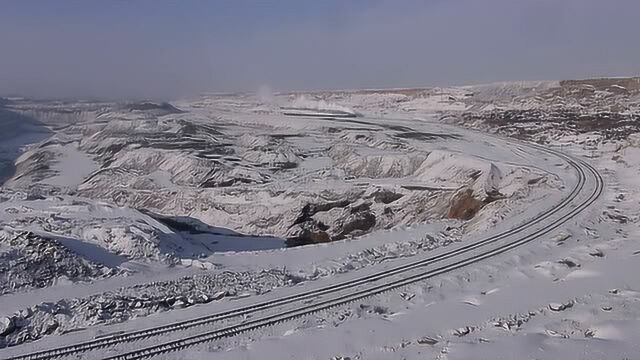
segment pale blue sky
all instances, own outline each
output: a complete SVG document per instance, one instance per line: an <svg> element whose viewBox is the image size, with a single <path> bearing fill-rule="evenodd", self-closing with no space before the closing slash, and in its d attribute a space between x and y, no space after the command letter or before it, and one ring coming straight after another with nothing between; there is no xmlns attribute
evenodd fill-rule
<svg viewBox="0 0 640 360"><path fill-rule="evenodd" d="M496 0L350 1L345 0L299 1L177 1L5 0L0 3L0 94L21 94L42 97L171 97L192 95L202 91L254 90L265 84L276 90L422 86L475 83L508 80L550 79L618 75L638 75L640 71L639 22L640 0Z"/></svg>

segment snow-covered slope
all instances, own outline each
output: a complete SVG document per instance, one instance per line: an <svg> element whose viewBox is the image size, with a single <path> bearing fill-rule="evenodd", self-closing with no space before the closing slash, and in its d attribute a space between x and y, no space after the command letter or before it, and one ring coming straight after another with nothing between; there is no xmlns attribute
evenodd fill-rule
<svg viewBox="0 0 640 360"><path fill-rule="evenodd" d="M638 217L633 215L637 141L640 88L637 79L602 79L598 80L505 83L444 88L341 91L266 96L262 94L209 95L170 104L13 101L4 103L0 119L8 132L0 132L3 186L0 190L0 257L4 262L0 275L0 344L11 345L46 338L33 344L50 344L114 331L103 325L121 323L121 329L143 327L160 319L149 315L167 311L166 320L214 311L231 300L278 291L294 291L301 282L330 284L333 278L370 272L401 260L504 230L552 206L578 179L560 160L477 130L555 145L594 159L618 192L607 194L607 209L586 220L578 219L549 240L490 263L371 300L372 304L326 312L315 327L297 323L273 330L275 348L256 335L256 348L273 358L282 355L282 348L297 354L292 338L322 356L384 357L387 348L412 358L425 353L465 357L473 351L466 339L500 339L480 351L487 355L529 340L506 340L492 331L491 321L515 336L521 327L528 337L544 335L544 345L557 334L605 339L610 328L619 329L615 307L632 307L627 292L585 296L602 288L574 286L560 297L547 296L554 282L572 284L601 270L598 259L631 267L624 254L634 246L627 240ZM230 358L258 356L242 339L220 344ZM584 305L591 313L597 301L607 302L607 317L596 314L587 321L579 314L563 316ZM315 338L336 342L331 350L312 345ZM416 323L425 316L433 320L423 332ZM520 293L528 296L520 306L509 300ZM381 329L380 335L367 338L365 328ZM526 291L527 278L543 292ZM324 323L332 323L338 338L327 332ZM74 335L58 336L87 327ZM639 311L626 312L633 320ZM467 307L479 310L467 315ZM464 314L446 319L453 312Z"/></svg>

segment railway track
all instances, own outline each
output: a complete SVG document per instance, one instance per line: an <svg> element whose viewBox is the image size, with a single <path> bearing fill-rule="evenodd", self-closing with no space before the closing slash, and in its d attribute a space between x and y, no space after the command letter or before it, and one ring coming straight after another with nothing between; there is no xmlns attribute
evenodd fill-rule
<svg viewBox="0 0 640 360"><path fill-rule="evenodd" d="M533 144L527 145L544 151L562 159L575 169L578 180L572 191L553 208L514 228L461 247L433 256L347 281L235 309L162 326L99 338L72 345L11 357L6 360L49 359L80 354L94 350L176 332L199 326L209 325L221 320L233 318L314 298L323 295L333 294L337 296L311 304L306 304L293 310L287 310L241 323L128 352L108 358L110 360L125 360L146 358L235 335L339 306L392 290L420 281L481 261L532 241L553 231L597 200L603 189L603 181L600 175L591 165L554 150L549 149ZM590 195L580 203L574 204L574 200L581 196L589 178L596 183ZM493 248L489 246L519 234L523 236ZM379 284L372 283L401 274L408 275L401 278ZM530 233L526 232L550 218L550 223ZM340 295L340 291L352 289L366 284L366 288ZM422 268L437 264L439 266L422 272ZM414 274L406 274L415 270L421 270ZM568 213L561 213L568 209Z"/></svg>

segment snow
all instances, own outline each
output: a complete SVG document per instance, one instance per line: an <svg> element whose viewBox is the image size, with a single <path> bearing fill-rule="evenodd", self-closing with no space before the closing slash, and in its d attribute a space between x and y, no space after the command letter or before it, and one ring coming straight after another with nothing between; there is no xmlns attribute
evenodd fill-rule
<svg viewBox="0 0 640 360"><path fill-rule="evenodd" d="M63 187L76 187L82 183L87 176L99 168L92 158L85 153L78 150L78 143L72 143L61 146L58 150L58 161L53 168L57 175L47 178L44 182L51 185Z"/></svg>
<svg viewBox="0 0 640 360"><path fill-rule="evenodd" d="M176 104L187 113L155 117L143 112L124 116L116 110L99 118L105 123L76 125L93 136L71 139L62 146L17 146L8 158L14 161L21 149L32 149L19 160L28 165L35 154L54 153L53 174L45 174L37 183L67 189L52 195L29 188L29 179L10 182L0 195L0 215L4 224L53 236L80 257L110 267L128 269L127 274L85 283L62 281L50 287L0 297L1 316L46 301L86 297L125 286L132 293L135 286L197 274L257 274L266 269L286 271L304 282L295 286L280 285L261 295L239 292L234 299L228 298L109 325L76 323L87 330L54 336L6 350L6 355L70 343L108 332L132 330L212 313L334 283L396 266L428 253L436 254L513 227L557 203L577 182L575 174L561 161L516 141L506 141L487 132L547 143L549 147L587 159L603 174L607 187L601 199L586 211L544 238L477 264L400 289L292 321L166 356L172 358L268 359L273 358L386 358L497 359L526 358L549 359L591 359L634 358L639 352L640 325L637 230L639 193L640 143L633 121L623 122L616 114L634 119L638 110L632 86L574 83L551 81L507 83L431 89L401 89L282 95L205 96ZM332 225L359 206L381 188L403 196L389 203L369 205L380 219L384 207L392 208L394 218L364 234L327 243L285 248L284 236L304 205L349 199L350 205L313 214L312 219ZM498 191L504 198L486 204L471 220L442 219L453 193L468 187L477 199ZM209 131L205 149L229 142L233 151L209 161L181 149L160 148L176 142L196 150L204 137L179 123L185 120L215 126L220 134ZM327 119L283 116L274 104L319 111L336 110L362 114L359 118ZM222 174L253 181L220 189L197 188L214 166L229 166ZM131 132L142 138L185 134L154 147L137 143L114 155L104 150L121 143ZM121 347L117 351L172 338L168 335ZM148 254L172 254L171 267ZM502 114L520 114L524 117L491 122ZM280 163L294 163L298 166L282 170L269 169ZM437 246L427 249L416 245L435 238ZM575 125L563 127L563 110ZM611 126L597 127L605 113ZM91 352L86 358L102 356Z"/></svg>
<svg viewBox="0 0 640 360"><path fill-rule="evenodd" d="M323 111L336 111L349 114L356 114L353 110L347 107L343 106L323 100L311 100L304 96L299 96L294 99L291 103L291 107L295 108L315 110L322 112Z"/></svg>

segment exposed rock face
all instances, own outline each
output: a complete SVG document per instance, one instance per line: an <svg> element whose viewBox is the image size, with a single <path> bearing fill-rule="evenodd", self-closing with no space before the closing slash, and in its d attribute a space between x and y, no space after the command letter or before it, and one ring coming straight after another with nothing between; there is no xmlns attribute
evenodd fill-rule
<svg viewBox="0 0 640 360"><path fill-rule="evenodd" d="M74 281L80 281L111 276L118 274L119 270L112 269L100 264L94 263L78 256L54 239L42 237L28 231L11 232L0 230L0 243L10 250L0 253L0 295L30 288L41 288L49 286L59 279L64 278Z"/></svg>
<svg viewBox="0 0 640 360"><path fill-rule="evenodd" d="M567 109L558 110L552 108L548 109L504 110L495 110L488 112L463 114L461 123L481 121L495 129L498 133L523 139L534 140L544 143L549 143L548 135L561 134L581 134L591 132L600 132L606 140L620 140L625 138L630 134L640 132L640 115L632 114L627 115L622 113L603 109L598 109L591 113L585 113L579 110Z"/></svg>
<svg viewBox="0 0 640 360"><path fill-rule="evenodd" d="M147 101L145 102L141 102L125 104L122 108L125 110L134 111L141 111L159 116L171 114L178 114L183 112L167 102L157 103Z"/></svg>
<svg viewBox="0 0 640 360"><path fill-rule="evenodd" d="M309 219L296 224L291 227L287 235L287 246L297 246L318 243L330 242L331 238L327 232L328 227L322 223L313 219Z"/></svg>
<svg viewBox="0 0 640 360"><path fill-rule="evenodd" d="M481 194L477 194L470 188L462 188L455 192L451 198L449 208L447 214L448 218L464 220L471 220L485 205L504 198L506 197L496 189L492 188Z"/></svg>
<svg viewBox="0 0 640 360"><path fill-rule="evenodd" d="M376 216L370 211L371 203L364 202L354 206L348 199L338 201L319 204L307 204L302 208L301 213L289 230L287 237L287 245L294 246L333 241L343 239L350 236L356 236L364 234L376 225Z"/></svg>
<svg viewBox="0 0 640 360"><path fill-rule="evenodd" d="M482 208L483 202L477 199L473 195L473 190L467 188L460 190L453 195L450 202L450 206L447 215L448 218L465 220L469 220L474 217L477 212Z"/></svg>
<svg viewBox="0 0 640 360"><path fill-rule="evenodd" d="M369 211L368 207L365 209L351 209L350 214L339 220L334 231L337 234L332 238L335 240L342 239L348 236L357 236L365 233L376 225L376 216Z"/></svg>
<svg viewBox="0 0 640 360"><path fill-rule="evenodd" d="M384 204L389 204L399 199L405 195L398 193L397 193L387 189L381 189L374 192L371 197L377 202L380 202Z"/></svg>
<svg viewBox="0 0 640 360"><path fill-rule="evenodd" d="M308 221L311 217L320 212L325 212L335 208L343 208L349 205L351 201L347 199L342 200L317 204L313 204L311 203L307 204L302 208L301 213L295 221L293 225L300 223Z"/></svg>

